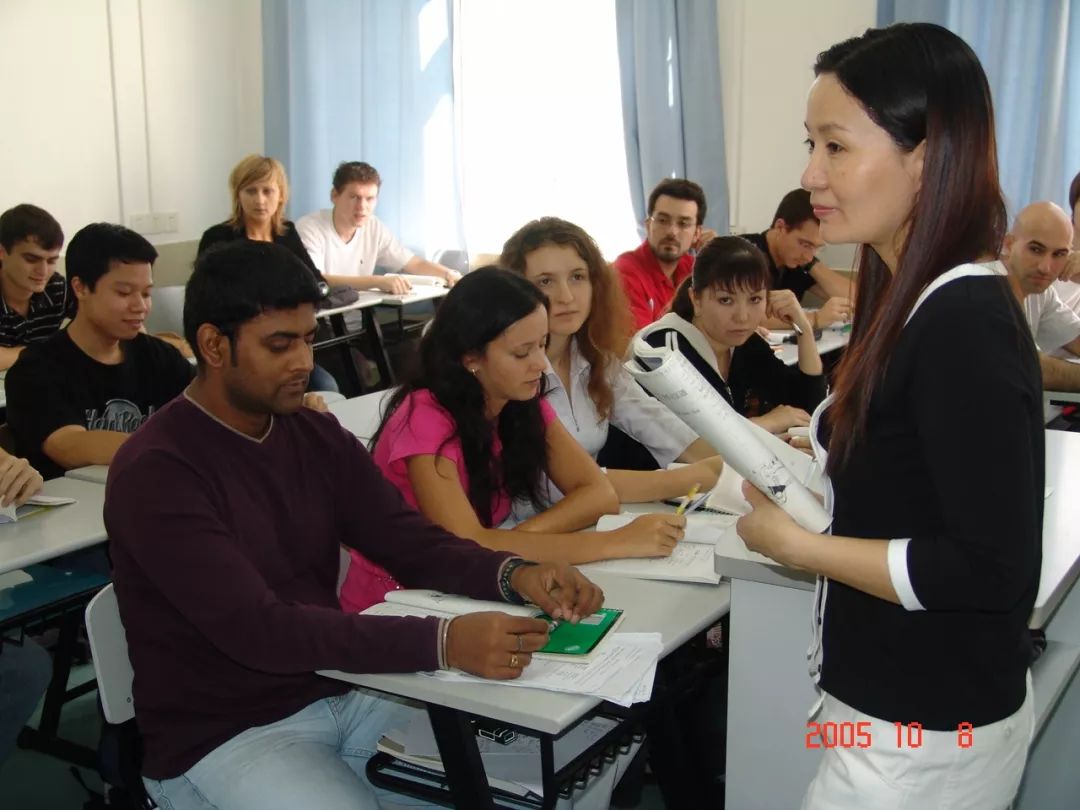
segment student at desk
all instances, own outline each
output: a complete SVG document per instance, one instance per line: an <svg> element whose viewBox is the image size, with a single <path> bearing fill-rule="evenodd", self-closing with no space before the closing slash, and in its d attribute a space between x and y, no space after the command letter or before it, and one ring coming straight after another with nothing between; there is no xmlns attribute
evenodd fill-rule
<svg viewBox="0 0 1080 810"><path fill-rule="evenodd" d="M728 236L713 239L698 256L691 276L682 284L672 304L672 311L639 333L651 346L663 346L669 335L676 335L678 349L713 387L739 414L746 414L748 396L757 396L766 412L752 420L771 432L780 435L792 427L809 425L809 413L825 398L825 378L810 321L791 290L770 290L770 276L763 252L741 237ZM769 314L803 331L797 338L798 364L789 368L756 331Z"/></svg>
<svg viewBox="0 0 1080 810"><path fill-rule="evenodd" d="M8 369L27 345L45 340L59 330L63 321L75 315L76 302L67 280L55 270L64 238L60 225L47 211L31 204L20 204L0 214L0 369Z"/></svg>
<svg viewBox="0 0 1080 810"><path fill-rule="evenodd" d="M516 678L547 639L547 622L493 611L446 619L348 615L336 606L340 543L361 550L409 585L521 604L524 598L569 619L596 611L603 597L598 588L569 566L533 563L456 538L420 517L379 473L366 450L332 418L300 407L310 371L319 292L312 277L295 257L276 246L243 241L200 257L187 287L183 330L198 359L198 375L186 392L160 411L117 455L106 493L104 516L113 558L116 595L134 675L134 709L144 748L142 774L152 800L175 810L281 810L308 807L324 810L373 810L381 805L364 772L380 734L402 718L398 701L315 674L325 668L360 673L413 672L455 667L489 678ZM393 803L414 806L427 803L395 794Z"/></svg>
<svg viewBox="0 0 1080 810"><path fill-rule="evenodd" d="M544 400L551 406L566 429L594 459L605 445L612 424L640 443L652 454L661 469L655 471L606 469L621 503L656 501L684 495L696 484L704 491L714 487L723 462L710 445L699 437L665 406L645 393L622 367L628 320L619 278L603 258L594 240L581 227L552 216L529 222L506 241L500 261L503 267L519 272L548 297L550 311ZM673 460L688 463L676 471L663 469Z"/></svg>
<svg viewBox="0 0 1080 810"><path fill-rule="evenodd" d="M1008 223L998 179L991 93L979 60L965 41L940 26L916 22L871 30L819 53L805 118L811 157L803 178L828 243L861 243L856 313L851 342L838 370L834 396L817 410L811 434L831 481L832 536L807 532L752 486L743 489L755 510L739 520L738 531L749 547L785 565L819 574L811 663L824 699L806 732L834 723L863 733L858 745L830 747L818 737L824 756L802 804L808 810L917 808L928 810L1001 810L1009 805L1019 786L1034 727L1028 623L1039 586L1045 465L1040 376L1034 345L1015 299L994 263Z"/></svg>
<svg viewBox="0 0 1080 810"><path fill-rule="evenodd" d="M681 536L685 518L671 514L643 515L627 526L611 532L577 533L605 514L619 511L619 499L612 485L586 451L571 437L544 398L548 324L547 297L519 274L492 267L470 272L450 291L421 341L415 373L392 394L372 443L374 461L414 508L449 531L492 549L516 552L533 559L578 563L610 558L668 556ZM355 608L369 601L370 579L381 575L355 552L341 594L343 606ZM521 498L541 510L552 500L544 485L549 479L565 497L512 529L497 528L510 514L512 501Z"/></svg>
<svg viewBox="0 0 1080 810"><path fill-rule="evenodd" d="M95 464L109 464L121 444L160 407L179 394L192 378L193 368L172 345L141 331L151 307L152 268L158 252L143 236L119 225L99 223L86 226L71 239L66 256L67 275L79 304L77 314L67 329L27 348L6 375L7 416L17 447L46 478L60 476L67 469Z"/></svg>
<svg viewBox="0 0 1080 810"><path fill-rule="evenodd" d="M289 186L284 166L274 158L253 154L242 159L231 171L229 181L233 209L230 219L206 230L199 241L198 256L215 245L244 239L279 244L297 256L308 269L317 283L325 283L322 275L305 249L294 223L284 217L289 197ZM339 388L335 378L321 366L316 365L310 380L311 390L337 392Z"/></svg>

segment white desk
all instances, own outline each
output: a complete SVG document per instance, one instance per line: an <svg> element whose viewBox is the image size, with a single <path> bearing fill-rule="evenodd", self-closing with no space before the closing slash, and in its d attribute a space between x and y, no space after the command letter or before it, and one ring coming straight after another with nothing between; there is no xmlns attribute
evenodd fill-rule
<svg viewBox="0 0 1080 810"><path fill-rule="evenodd" d="M824 330L820 339L816 341L820 355L839 350L848 344L850 337L850 331L844 332L830 327ZM785 365L792 366L798 363L798 348L796 344L790 343L783 343L777 354L783 361ZM775 334L794 334L793 332L770 330Z"/></svg>
<svg viewBox="0 0 1080 810"><path fill-rule="evenodd" d="M65 471L65 477L67 478L90 482L103 485L106 483L109 469L109 465L92 465L73 469Z"/></svg>
<svg viewBox="0 0 1080 810"><path fill-rule="evenodd" d="M744 548L719 548L716 571L731 577L730 656L728 702L726 797L727 807L768 810L780 807L797 807L818 766L821 751L805 749L807 712L818 696L807 670L806 651L809 645L814 578L771 562L751 561ZM1055 490L1045 504L1042 572L1030 625L1045 628L1049 646L1032 668L1035 690L1036 735L1049 724L1080 663L1080 591L1072 590L1080 570L1080 507L1074 494L1080 478L1080 436L1058 431L1046 431L1046 484ZM1018 810L1050 806L1038 792L1042 787L1034 784L1026 787L1017 805ZM1044 741L1037 735L1030 761L1056 756L1063 740Z"/></svg>
<svg viewBox="0 0 1080 810"><path fill-rule="evenodd" d="M372 438L381 420L383 403L388 399L393 389L389 389L331 403L328 406L328 410L335 415L341 424L365 443Z"/></svg>
<svg viewBox="0 0 1080 810"><path fill-rule="evenodd" d="M11 524L0 524L0 573L34 564L101 543L107 539L103 519L104 489L101 485L64 477L46 482L42 492L47 495L76 498L77 503L48 508Z"/></svg>
<svg viewBox="0 0 1080 810"><path fill-rule="evenodd" d="M410 292L399 295L395 295L386 293L382 294L380 305L398 308L425 301L440 299L446 296L449 292L448 288L440 285L424 284L414 284Z"/></svg>
<svg viewBox="0 0 1080 810"><path fill-rule="evenodd" d="M541 734L558 736L599 704L601 700L589 696L500 687L483 683L450 683L419 675L360 675L326 670L320 674L364 687L421 701L434 707L451 710L455 722L463 722L463 713L489 718ZM725 585L697 585L627 579L599 575L593 578L605 591L606 604L626 610L620 632L660 632L663 640L663 655L667 655L694 635L717 621L729 610L729 588ZM465 774L483 794L488 792L482 772ZM476 748L471 729L467 728L458 743ZM448 775L454 758L440 745Z"/></svg>
<svg viewBox="0 0 1080 810"><path fill-rule="evenodd" d="M316 318L328 318L335 315L339 315L359 310L378 305L382 303L384 295L376 291L362 291L357 291L359 296L358 300L352 303L338 307L322 309L316 311Z"/></svg>

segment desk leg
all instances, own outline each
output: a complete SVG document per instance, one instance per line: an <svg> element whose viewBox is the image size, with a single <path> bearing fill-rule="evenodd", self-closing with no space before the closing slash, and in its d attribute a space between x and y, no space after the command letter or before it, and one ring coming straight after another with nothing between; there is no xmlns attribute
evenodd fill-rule
<svg viewBox="0 0 1080 810"><path fill-rule="evenodd" d="M470 810L494 810L495 806L486 778L485 770L479 752L472 724L464 713L449 708L429 704L427 708L455 807Z"/></svg>
<svg viewBox="0 0 1080 810"><path fill-rule="evenodd" d="M387 354L380 324L375 316L376 307L369 307L363 310L364 328L368 335L369 344L373 359L377 366L382 383L388 388L392 388L396 383L390 362Z"/></svg>
<svg viewBox="0 0 1080 810"><path fill-rule="evenodd" d="M355 397L364 393L364 385L351 352L351 341L344 340L337 344L343 373L346 378L342 381L347 389L345 393L347 397ZM344 338L347 334L347 328L344 318L344 314L340 313L330 316L330 322L332 331L335 337Z"/></svg>

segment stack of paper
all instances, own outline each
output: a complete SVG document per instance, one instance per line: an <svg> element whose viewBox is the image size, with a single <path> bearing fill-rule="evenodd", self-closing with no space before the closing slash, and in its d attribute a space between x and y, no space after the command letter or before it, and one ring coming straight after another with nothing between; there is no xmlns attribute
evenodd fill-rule
<svg viewBox="0 0 1080 810"><path fill-rule="evenodd" d="M539 738L520 733L513 741L506 745L478 736L477 741L489 785L512 795L542 799L542 776ZM414 709L403 728L387 730L377 745L379 750L406 762L440 773L444 771L435 738L426 712L421 709ZM558 770L616 726L618 721L605 717L595 717L580 723L554 742L554 767Z"/></svg>
<svg viewBox="0 0 1080 810"><path fill-rule="evenodd" d="M687 524L684 537L675 547L669 557L614 559L579 565L579 570L588 575L598 572L631 578L712 584L717 584L721 579L714 569L715 546L726 529L734 524L737 519L736 515L706 514L695 513L687 516ZM623 513L618 515L607 515L598 520L597 530L612 530L626 525L640 515Z"/></svg>
<svg viewBox="0 0 1080 810"><path fill-rule="evenodd" d="M489 680L455 671L440 671L425 674L438 679L449 681L480 682L491 685L521 688L532 688L558 692L596 696L625 707L650 700L657 662L662 651L662 640L659 633L613 633L588 663L567 663L556 661L534 659L516 680Z"/></svg>

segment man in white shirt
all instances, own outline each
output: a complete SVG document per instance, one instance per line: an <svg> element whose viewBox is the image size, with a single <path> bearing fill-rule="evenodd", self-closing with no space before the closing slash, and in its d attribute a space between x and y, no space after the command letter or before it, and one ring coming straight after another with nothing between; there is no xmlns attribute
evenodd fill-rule
<svg viewBox="0 0 1080 810"><path fill-rule="evenodd" d="M1080 314L1080 172L1072 180L1069 191L1069 205L1072 212L1074 232L1072 251L1058 280L1054 282L1054 288L1064 303L1073 310Z"/></svg>
<svg viewBox="0 0 1080 810"><path fill-rule="evenodd" d="M303 216L295 225L308 253L329 284L350 286L362 290L378 290L393 294L407 293L411 287L408 280L394 273L428 275L443 279L451 287L461 276L454 270L416 256L399 242L389 230L374 214L381 182L378 172L369 164L362 162L343 162L335 172L330 197L333 207ZM392 272L385 275L373 276L376 267L383 267Z"/></svg>
<svg viewBox="0 0 1080 810"><path fill-rule="evenodd" d="M1067 214L1058 205L1048 202L1039 202L1028 206L1019 213L1009 233L1005 236L1001 256L1008 273L1009 283L1026 317L1038 348L1045 389L1057 391L1080 391L1080 366L1058 358L1080 356L1080 317L1063 303L1051 285L1060 275L1070 255L1073 236L1073 226Z"/></svg>

